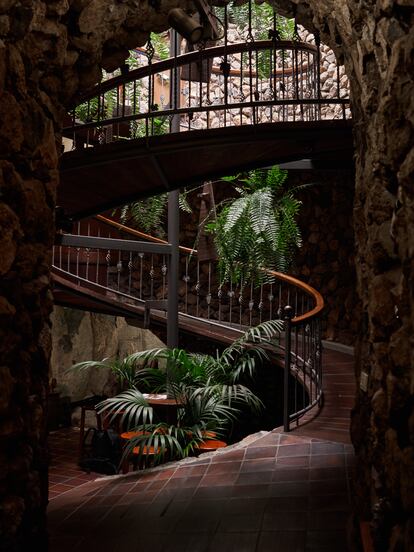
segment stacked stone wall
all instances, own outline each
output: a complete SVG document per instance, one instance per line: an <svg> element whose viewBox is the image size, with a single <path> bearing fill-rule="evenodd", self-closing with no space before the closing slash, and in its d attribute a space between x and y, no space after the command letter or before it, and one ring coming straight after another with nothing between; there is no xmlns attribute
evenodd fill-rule
<svg viewBox="0 0 414 552"><path fill-rule="evenodd" d="M309 30L319 29L322 41L328 44L345 67L350 82L354 128L356 183L354 207L355 257L358 290L362 307L356 366L358 392L352 423L352 435L358 459L355 493L359 516L372 521L372 534L376 550L412 550L414 546L413 518L414 510L414 434L413 430L414 408L413 390L414 374L414 246L414 193L413 189L414 165L414 87L412 77L414 69L414 7L412 2L404 0L386 1L326 0L277 0L273 3L287 14L294 14Z"/></svg>
<svg viewBox="0 0 414 552"><path fill-rule="evenodd" d="M167 28L166 14L170 8L180 4L187 8L186 2L163 1L158 12L146 2L138 4L133 0L114 2L110 0L2 0L0 6L0 350L0 550L46 549L46 522L48 453L46 439L46 400L48 388L51 341L49 317L53 306L49 276L52 245L54 241L54 211L56 187L58 182L58 158L61 148L60 131L66 108L81 93L100 79L102 66L110 70L120 65L128 54L128 49L145 43L150 30L162 30Z"/></svg>

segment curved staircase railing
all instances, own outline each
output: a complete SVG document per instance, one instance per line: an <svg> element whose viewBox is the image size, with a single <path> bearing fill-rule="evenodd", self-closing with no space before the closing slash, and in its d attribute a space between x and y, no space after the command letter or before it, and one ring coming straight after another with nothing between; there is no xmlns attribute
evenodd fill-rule
<svg viewBox="0 0 414 552"><path fill-rule="evenodd" d="M350 117L349 100L341 89L339 73L332 80L332 89L328 92L321 88L320 73L320 47L306 42L279 40L260 40L220 45L182 54L162 61L153 62L150 56L148 64L103 82L82 98L72 112L64 131L65 136L72 139L76 148L132 138L146 137L173 132L172 119L179 116L179 131L184 131L276 122L317 121L324 119L345 119ZM175 78L179 83L178 87L170 86Z"/></svg>
<svg viewBox="0 0 414 552"><path fill-rule="evenodd" d="M284 427L287 432L292 422L298 423L300 418L322 401L322 387L320 315L324 305L322 296L311 287L291 276L271 271L272 280L256 288L252 284L243 290L232 284L221 286L216 271L216 263L212 260L201 261L194 249L180 247L180 271L179 304L180 317L187 325L205 329L214 327L216 334L229 332L234 338L247 328L268 320L279 319L284 320L284 330L275 339L274 343L280 359L284 359L285 372L284 401L285 406ZM68 283L87 296L97 296L120 307L125 306L126 316L133 316L132 308L137 307L148 328L151 316L165 317L168 289L168 243L123 225L106 217L98 215L93 219L77 223L77 236L72 236L74 245L55 245L53 252L53 269L56 285ZM289 385L289 373L293 378L293 385ZM87 241L76 241L78 236Z"/></svg>

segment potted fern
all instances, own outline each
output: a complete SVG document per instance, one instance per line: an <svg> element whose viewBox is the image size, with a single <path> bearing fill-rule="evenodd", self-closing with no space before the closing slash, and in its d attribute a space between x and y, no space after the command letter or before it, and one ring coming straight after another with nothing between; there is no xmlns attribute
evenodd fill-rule
<svg viewBox="0 0 414 552"><path fill-rule="evenodd" d="M275 166L270 169L258 169L248 172L246 176L223 177L222 180L234 184L239 198L224 200L218 207L215 220L205 225L208 231L213 233L217 253L220 278L221 283L232 281L243 289L247 282L252 282L258 285L271 279L270 270L286 272L291 265L296 251L301 246L301 235L296 219L301 203L295 196L295 192L302 187L286 188L287 171Z"/></svg>

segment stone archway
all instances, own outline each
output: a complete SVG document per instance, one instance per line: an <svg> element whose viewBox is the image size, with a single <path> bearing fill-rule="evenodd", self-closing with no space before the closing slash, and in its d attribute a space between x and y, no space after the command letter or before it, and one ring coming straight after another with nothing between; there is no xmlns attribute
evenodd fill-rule
<svg viewBox="0 0 414 552"><path fill-rule="evenodd" d="M122 64L129 48L144 44L150 30L161 31L167 27L166 15L173 6L193 7L189 0L154 0L150 2L102 0L5 0L0 7L0 184L0 305L1 331L0 402L1 482L0 525L5 551L22 549L27 543L44 542L47 495L47 455L45 421L45 406L50 350L50 314L52 303L49 287L50 250L54 239L54 200L58 177L59 134L65 106L99 79L101 66L110 70ZM353 437L361 463L358 491L367 516L375 504L379 517L379 535L383 542L402 540L413 545L405 520L414 507L412 386L413 342L414 196L412 185L414 169L413 129L414 112L413 69L414 61L414 8L410 0L324 0L272 0L275 5L309 29L320 31L321 37L344 63L351 83L352 107L355 128L356 190L354 221L357 244L357 269L359 289L365 315L358 352L357 377L364 371L369 377L367 391L359 391L353 422Z"/></svg>

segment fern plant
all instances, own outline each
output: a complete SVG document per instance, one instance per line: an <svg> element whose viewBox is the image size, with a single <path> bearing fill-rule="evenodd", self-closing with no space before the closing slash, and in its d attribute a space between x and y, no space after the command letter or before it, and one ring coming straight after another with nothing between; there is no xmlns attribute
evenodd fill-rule
<svg viewBox="0 0 414 552"><path fill-rule="evenodd" d="M273 7L266 3L258 4L251 2L251 33L254 40L265 40L269 38L269 31L275 28L278 35L281 40L293 40L295 33L295 25L293 19L286 18L276 13ZM227 9L230 22L234 23L241 38L245 40L248 36L249 14L249 3L237 6L230 4ZM267 50L257 52L257 71L261 79L269 78L272 71L272 53ZM244 59L245 63L248 63L247 55Z"/></svg>
<svg viewBox="0 0 414 552"><path fill-rule="evenodd" d="M120 220L123 224L128 225L160 238L167 236L164 228L165 224L165 218L168 201L168 194L164 193L156 196L152 196L142 200L134 202L120 208L119 213ZM182 211L191 214L192 210L187 198L188 192L185 190L179 194L179 206ZM117 210L113 212L116 214Z"/></svg>
<svg viewBox="0 0 414 552"><path fill-rule="evenodd" d="M249 281L257 285L272 280L270 270L286 272L291 264L296 250L301 244L301 235L296 219L301 203L295 196L295 192L298 188L286 189L287 171L281 170L277 165L268 170L251 170L244 179L240 176L223 178L222 180L237 184L236 189L240 197L233 200L227 200L222 203L215 221L207 225L207 229L214 234L215 245L217 250L220 279L222 284L230 281L244 288Z"/></svg>

